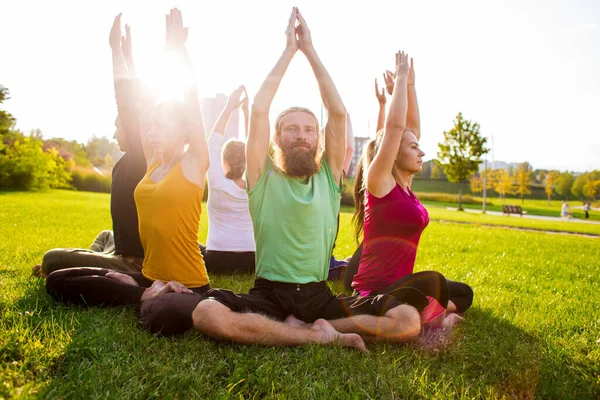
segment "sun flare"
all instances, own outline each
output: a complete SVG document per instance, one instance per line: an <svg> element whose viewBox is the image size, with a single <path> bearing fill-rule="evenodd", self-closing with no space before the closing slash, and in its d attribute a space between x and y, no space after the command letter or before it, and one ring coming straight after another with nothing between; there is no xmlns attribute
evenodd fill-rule
<svg viewBox="0 0 600 400"><path fill-rule="evenodd" d="M154 65L149 67L141 77L143 84L147 86L150 91L156 95L157 102L176 100L183 101L185 89L194 83L193 77L189 69L181 56L173 52L165 52Z"/></svg>

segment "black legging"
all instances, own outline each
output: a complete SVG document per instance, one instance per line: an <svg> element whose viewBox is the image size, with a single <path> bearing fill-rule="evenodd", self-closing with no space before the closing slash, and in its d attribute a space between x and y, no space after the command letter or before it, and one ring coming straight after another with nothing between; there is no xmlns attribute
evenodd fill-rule
<svg viewBox="0 0 600 400"><path fill-rule="evenodd" d="M46 291L55 299L62 302L92 306L115 306L139 304L145 289L151 286L153 282L145 277L140 273L125 273L134 279L139 286L133 286L105 276L108 272L116 272L107 269L97 268L71 268L56 271L51 273L46 280ZM197 293L202 293L211 288L209 284L201 287L190 289Z"/></svg>
<svg viewBox="0 0 600 400"><path fill-rule="evenodd" d="M427 295L433 297L446 309L449 300L455 304L458 313L465 312L472 304L474 295L472 289L469 285L459 282L448 280L443 275L433 271L424 271L405 276L393 284L382 290L371 294L381 294L389 292L396 288L410 286L415 288ZM363 245L362 242L352 257L346 269L344 276L344 287L348 290L352 290L352 282L355 275L358 271Z"/></svg>
<svg viewBox="0 0 600 400"><path fill-rule="evenodd" d="M204 256L204 260L206 268L209 274L223 274L246 273L255 273L255 252L237 252L225 251L207 250Z"/></svg>
<svg viewBox="0 0 600 400"><path fill-rule="evenodd" d="M134 286L123 283L114 279L105 277L107 273L116 271L99 268L71 268L52 272L46 279L46 292L56 300L63 302L93 306L105 305L112 306L138 304L145 289L151 286L153 282L147 279L140 273L126 273L137 282L139 286Z"/></svg>

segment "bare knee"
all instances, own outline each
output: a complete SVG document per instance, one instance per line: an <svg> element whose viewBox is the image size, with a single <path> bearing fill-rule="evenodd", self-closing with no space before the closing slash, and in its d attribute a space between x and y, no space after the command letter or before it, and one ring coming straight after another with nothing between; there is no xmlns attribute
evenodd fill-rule
<svg viewBox="0 0 600 400"><path fill-rule="evenodd" d="M228 307L213 299L209 298L200 302L195 308L192 315L193 326L197 331L217 339L225 339L229 337L229 331L227 321L229 315L233 313Z"/></svg>
<svg viewBox="0 0 600 400"><path fill-rule="evenodd" d="M421 321L419 313L415 307L409 305L403 304L388 311L385 315L393 319L395 328L390 337L391 340L399 342L406 342L415 338L419 335L421 328Z"/></svg>

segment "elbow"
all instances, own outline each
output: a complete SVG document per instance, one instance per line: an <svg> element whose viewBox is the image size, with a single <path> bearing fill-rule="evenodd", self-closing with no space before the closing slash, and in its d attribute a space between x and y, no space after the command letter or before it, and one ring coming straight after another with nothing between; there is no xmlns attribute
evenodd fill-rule
<svg viewBox="0 0 600 400"><path fill-rule="evenodd" d="M268 115L270 110L270 106L267 104L260 104L260 102L255 100L251 107L251 115L260 116L264 115Z"/></svg>
<svg viewBox="0 0 600 400"><path fill-rule="evenodd" d="M400 121L396 121L392 119L385 122L385 130L388 131L395 131L404 132L406 125L405 123Z"/></svg>
<svg viewBox="0 0 600 400"><path fill-rule="evenodd" d="M343 104L339 104L341 105L338 107L328 107L327 110L328 115L330 118L341 119L346 120L347 113L346 109Z"/></svg>

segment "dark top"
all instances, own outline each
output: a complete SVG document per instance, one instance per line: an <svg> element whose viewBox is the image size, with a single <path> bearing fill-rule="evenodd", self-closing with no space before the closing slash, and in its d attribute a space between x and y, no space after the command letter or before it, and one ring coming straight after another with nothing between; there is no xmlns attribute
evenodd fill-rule
<svg viewBox="0 0 600 400"><path fill-rule="evenodd" d="M140 86L139 81L131 80L120 80L115 82L115 88L120 124L125 133L127 142L127 152L115 165L112 172L111 201L111 212L115 243L115 254L144 258L144 252L139 236L137 211L134 199L134 191L140 180L144 177L147 167L140 136L139 112L139 104Z"/></svg>

